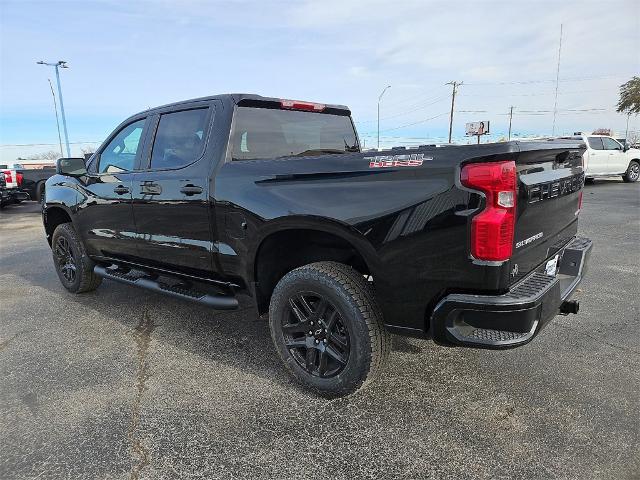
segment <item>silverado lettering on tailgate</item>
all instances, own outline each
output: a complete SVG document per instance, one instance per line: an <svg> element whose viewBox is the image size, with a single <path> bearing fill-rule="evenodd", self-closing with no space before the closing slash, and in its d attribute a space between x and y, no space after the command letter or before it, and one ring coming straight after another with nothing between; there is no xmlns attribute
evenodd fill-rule
<svg viewBox="0 0 640 480"><path fill-rule="evenodd" d="M558 197L578 191L583 187L584 181L584 174L581 173L576 175L556 181L549 182L533 185L527 187L527 195L528 203L533 203Z"/></svg>

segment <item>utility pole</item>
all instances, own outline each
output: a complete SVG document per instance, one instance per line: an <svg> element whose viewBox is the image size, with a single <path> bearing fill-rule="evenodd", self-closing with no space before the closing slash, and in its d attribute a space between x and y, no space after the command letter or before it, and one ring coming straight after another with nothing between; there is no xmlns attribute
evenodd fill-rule
<svg viewBox="0 0 640 480"><path fill-rule="evenodd" d="M382 97L386 91L388 89L392 86L390 85L389 85L384 88L380 94L378 99L377 110L377 148L379 151L380 147L380 104Z"/></svg>
<svg viewBox="0 0 640 480"><path fill-rule="evenodd" d="M48 79L53 99L54 104L54 108L56 119L57 129L59 140L60 149L61 157L65 157L64 156L61 137L60 128L58 117L57 107L55 95L53 88L52 83L50 79Z"/></svg>
<svg viewBox="0 0 640 480"><path fill-rule="evenodd" d="M561 24L560 29L560 35L558 55L557 72L556 77L555 96L553 113L553 117L552 136L555 136L556 119L557 111L558 90L559 84L559 77L560 69L561 53L563 30L563 24Z"/></svg>
<svg viewBox="0 0 640 480"><path fill-rule="evenodd" d="M452 98L450 116L449 135L448 139L448 143L451 143L452 137L452 129L454 109L456 93L459 86L463 85L463 82L452 81L445 84L448 85L452 85Z"/></svg>
<svg viewBox="0 0 640 480"><path fill-rule="evenodd" d="M508 140L510 140L511 139L512 123L513 110L514 108L512 105L510 108L509 119L509 123Z"/></svg>
<svg viewBox="0 0 640 480"><path fill-rule="evenodd" d="M63 102L62 92L61 85L60 81L59 68L69 68L65 61L61 60L55 63L50 63L42 61L35 62L41 65L51 66L55 68L58 91L58 95L60 103L64 134L65 136L66 149L67 157L71 157L69 143L66 121Z"/></svg>
<svg viewBox="0 0 640 480"><path fill-rule="evenodd" d="M630 110L628 113L626 125L625 140L625 142L628 146L629 144L628 134L629 130L629 121L631 114Z"/></svg>

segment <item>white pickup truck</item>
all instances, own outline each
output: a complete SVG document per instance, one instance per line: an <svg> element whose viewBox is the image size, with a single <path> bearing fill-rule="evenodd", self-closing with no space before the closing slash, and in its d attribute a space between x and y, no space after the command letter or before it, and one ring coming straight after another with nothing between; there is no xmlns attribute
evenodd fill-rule
<svg viewBox="0 0 640 480"><path fill-rule="evenodd" d="M588 146L583 156L586 179L591 180L597 176L621 176L625 182L634 182L638 180L640 176L640 150L623 146L620 142L611 137L603 135L578 135L565 138L581 139Z"/></svg>

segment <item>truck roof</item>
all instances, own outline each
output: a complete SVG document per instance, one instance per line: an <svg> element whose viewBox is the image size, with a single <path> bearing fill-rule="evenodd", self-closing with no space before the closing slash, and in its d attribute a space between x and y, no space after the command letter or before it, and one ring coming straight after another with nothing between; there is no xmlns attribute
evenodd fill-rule
<svg viewBox="0 0 640 480"><path fill-rule="evenodd" d="M181 106L179 105L200 101L220 100L225 101L230 101L236 104L240 103L241 101L265 103L275 102L279 103L283 100L290 100L286 99L273 97L267 97L255 94L243 93L232 93L228 94L220 94L183 100L151 108L141 113L145 113L170 107ZM321 103L331 110L341 110L345 112L345 114L351 114L350 110L347 106L336 104L330 104L322 102L312 102L315 103Z"/></svg>

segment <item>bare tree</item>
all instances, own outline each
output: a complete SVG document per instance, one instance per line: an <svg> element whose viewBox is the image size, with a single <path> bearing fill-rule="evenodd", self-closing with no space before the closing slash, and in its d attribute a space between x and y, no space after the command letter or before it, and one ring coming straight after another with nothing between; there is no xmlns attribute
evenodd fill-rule
<svg viewBox="0 0 640 480"><path fill-rule="evenodd" d="M60 153L56 151L50 150L52 151L43 152L36 154L29 155L26 159L29 160L49 160L54 161L60 158Z"/></svg>
<svg viewBox="0 0 640 480"><path fill-rule="evenodd" d="M95 147L81 147L81 153L84 155L82 156L93 154L95 151Z"/></svg>

